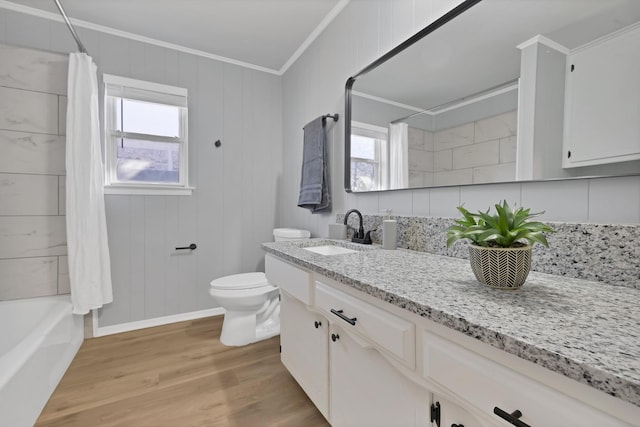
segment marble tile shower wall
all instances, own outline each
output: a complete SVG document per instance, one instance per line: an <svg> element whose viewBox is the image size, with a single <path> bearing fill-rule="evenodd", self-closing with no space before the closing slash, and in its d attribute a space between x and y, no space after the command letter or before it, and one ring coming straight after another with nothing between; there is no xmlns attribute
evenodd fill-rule
<svg viewBox="0 0 640 427"><path fill-rule="evenodd" d="M532 269L540 272L602 282L614 285L640 289L640 225L617 225L553 222L548 222L557 231L548 237L550 247L546 248L540 245L534 245L533 253ZM418 251L460 258L468 258L467 245L462 242L457 242L450 248L446 247L446 228L454 222L452 218L400 216L393 216L398 222L398 247ZM381 244L383 215L363 215L365 230L375 230L371 233L373 242ZM352 216L349 220L349 226L357 227L356 217ZM344 220L344 214L338 214L335 221L341 224Z"/></svg>
<svg viewBox="0 0 640 427"><path fill-rule="evenodd" d="M24 298L69 293L66 239L65 210L65 136L67 71L68 61L65 55L9 46L0 45L0 300Z"/></svg>
<svg viewBox="0 0 640 427"><path fill-rule="evenodd" d="M433 142L434 134L432 132L412 127L408 127L408 145L409 187L416 187L433 186L433 181L434 161Z"/></svg>
<svg viewBox="0 0 640 427"><path fill-rule="evenodd" d="M435 168L434 173L434 185L470 184L494 182L505 182L514 180L515 176L517 110L447 129L438 131L434 133Z"/></svg>
<svg viewBox="0 0 640 427"><path fill-rule="evenodd" d="M434 132L409 127L408 132L409 158L409 187L415 187L502 182L514 181L515 177L517 110Z"/></svg>

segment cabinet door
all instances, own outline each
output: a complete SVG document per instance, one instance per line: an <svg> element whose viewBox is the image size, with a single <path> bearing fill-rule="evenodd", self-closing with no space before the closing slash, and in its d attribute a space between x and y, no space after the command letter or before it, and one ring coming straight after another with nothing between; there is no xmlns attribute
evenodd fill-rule
<svg viewBox="0 0 640 427"><path fill-rule="evenodd" d="M281 292L282 297L280 310L281 328L280 336L281 344L281 358L282 362L306 393L323 415L328 419L328 323L325 318L308 310L305 305L285 292Z"/></svg>
<svg viewBox="0 0 640 427"><path fill-rule="evenodd" d="M429 414L430 401L429 394L404 377L385 359L365 341L350 333L337 325L331 325L329 349L331 370L330 375L330 419L333 427L410 427L430 425Z"/></svg>
<svg viewBox="0 0 640 427"><path fill-rule="evenodd" d="M564 149L563 167L585 166L640 159L640 66L640 27L630 30L578 51L569 57L566 86Z"/></svg>

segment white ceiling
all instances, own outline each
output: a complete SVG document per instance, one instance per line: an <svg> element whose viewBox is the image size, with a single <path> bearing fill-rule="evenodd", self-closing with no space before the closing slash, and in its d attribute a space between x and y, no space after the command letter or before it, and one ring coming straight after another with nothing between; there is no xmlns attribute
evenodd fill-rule
<svg viewBox="0 0 640 427"><path fill-rule="evenodd" d="M349 0L60 0L65 11L76 27L85 27L94 24L156 40L162 42L264 68L280 73L289 66L291 61L317 34L346 4ZM15 4L23 11L58 13L54 0L0 0L0 6Z"/></svg>

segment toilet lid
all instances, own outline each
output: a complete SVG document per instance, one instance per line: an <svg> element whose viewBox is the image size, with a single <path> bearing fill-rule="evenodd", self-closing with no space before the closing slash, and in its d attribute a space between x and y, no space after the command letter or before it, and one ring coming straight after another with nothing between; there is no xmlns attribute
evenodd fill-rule
<svg viewBox="0 0 640 427"><path fill-rule="evenodd" d="M218 289L249 289L256 288L268 285L268 282L264 273L260 272L254 272L252 273L247 273L225 276L214 280L210 283L211 287Z"/></svg>

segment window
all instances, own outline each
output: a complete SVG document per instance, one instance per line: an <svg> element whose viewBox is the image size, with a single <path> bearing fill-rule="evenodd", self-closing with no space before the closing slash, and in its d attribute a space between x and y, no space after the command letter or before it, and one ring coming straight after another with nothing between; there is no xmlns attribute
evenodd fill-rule
<svg viewBox="0 0 640 427"><path fill-rule="evenodd" d="M188 114L186 89L104 74L105 93L105 192L110 193L139 194L191 194L192 189L188 185L188 141L187 132Z"/></svg>
<svg viewBox="0 0 640 427"><path fill-rule="evenodd" d="M352 122L351 133L351 187L352 191L365 191L380 190L388 188L388 177L387 166L388 150L387 146L388 134L388 130L385 128L358 122Z"/></svg>

